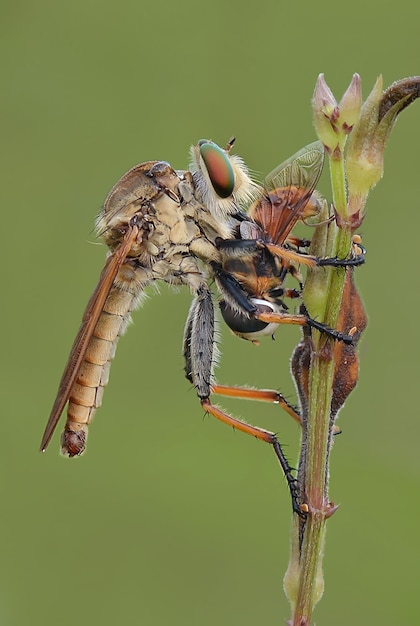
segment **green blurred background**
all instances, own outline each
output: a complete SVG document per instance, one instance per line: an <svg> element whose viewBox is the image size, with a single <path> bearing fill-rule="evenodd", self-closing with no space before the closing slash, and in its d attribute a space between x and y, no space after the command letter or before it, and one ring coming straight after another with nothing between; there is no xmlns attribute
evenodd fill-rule
<svg viewBox="0 0 420 626"><path fill-rule="evenodd" d="M72 462L59 458L57 434L45 456L38 452L39 442L79 320L104 262L105 249L95 244L93 221L108 190L125 170L143 160L165 159L178 169L187 167L189 145L206 136L222 144L233 134L238 138L235 149L255 172L265 173L315 137L311 120L310 100L317 75L322 72L339 99L355 71L362 75L365 98L380 72L386 85L399 78L420 73L417 3L401 0L393 16L383 2L310 3L215 1L211 3L77 0L73 2L15 0L2 2L1 38L2 78L2 165L3 281L1 373L2 397L0 623L9 626L72 624L229 625L282 624L290 612L281 585L288 560L290 511L289 495L270 448L206 417L182 373L181 339L190 296L163 288L159 296L150 297L119 346L104 404L92 426L87 455ZM386 151L385 178L370 196L368 216L362 230L369 262L356 274L369 316L369 325L361 345L361 381L340 417L343 434L337 439L332 459L331 497L342 506L329 524L325 561L326 593L315 614L317 624L414 624L418 615L419 497L420 481L418 399L419 300L418 277L420 103L416 103L402 114ZM281 329L275 343L267 340L258 348L236 339L223 329L219 382L278 388L294 397L287 362L300 333L297 329ZM276 407L226 401L222 404L253 423L276 430L292 460L297 456L298 430ZM329 194L328 178L324 175L320 190Z"/></svg>

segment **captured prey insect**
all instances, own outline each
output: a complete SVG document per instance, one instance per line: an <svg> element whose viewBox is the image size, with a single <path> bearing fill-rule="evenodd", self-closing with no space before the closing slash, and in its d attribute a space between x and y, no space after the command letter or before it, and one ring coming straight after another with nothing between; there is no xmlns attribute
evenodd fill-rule
<svg viewBox="0 0 420 626"><path fill-rule="evenodd" d="M307 267L324 266L346 267L359 265L364 262L364 251L360 245L356 250L356 254L348 259L319 259L300 251L311 243L290 234L296 223L318 215L322 207L322 200L315 188L322 171L325 150L320 142L314 142L296 153L270 173L265 179L263 195L249 209L246 220L239 224L233 238L215 241L221 256L221 264L212 263L212 267L220 292L226 297L219 303L224 320L234 333L243 338L255 341L258 336L275 334L279 323L307 325L346 343L352 343L351 337L333 329L329 329L306 315L290 315L283 298L300 298L302 286L299 270L299 264ZM284 288L283 283L289 273L300 282L300 290Z"/></svg>
<svg viewBox="0 0 420 626"><path fill-rule="evenodd" d="M271 255L274 264L298 262L301 256L284 246L280 255L278 242L270 242L264 233L264 227L242 209L253 201L262 203L270 199L257 184L252 181L242 160L230 152L232 140L224 151L211 141L203 140L191 148L192 164L190 171L176 171L165 161L149 161L134 167L125 174L109 192L96 224L98 234L108 246L110 251L98 284L87 306L57 393L41 443L41 450L45 451L67 402L67 420L61 440L62 454L72 457L82 454L85 449L88 426L101 402L118 339L125 330L132 311L141 303L145 288L155 281L163 281L172 285L187 285L194 296L184 332L184 351L186 376L193 384L204 409L225 423L272 444L289 485L295 510L298 506L294 479L276 436L270 432L233 418L210 402L211 392L227 396L234 389L213 384L213 374L215 343L214 330L214 304L209 282L214 279L224 301L234 310L256 322L275 324L290 323L315 326L335 339L351 342L351 336L327 328L306 316L288 316L272 308L269 320L266 307L257 302L255 290L239 290L238 276L229 272L230 250L246 248L250 239L254 248L253 257ZM349 260L323 259L303 255L310 265L347 265ZM283 278L281 270L276 278L279 288ZM258 203L252 210L258 219ZM305 214L302 205L298 219ZM263 293L264 304L270 294Z"/></svg>

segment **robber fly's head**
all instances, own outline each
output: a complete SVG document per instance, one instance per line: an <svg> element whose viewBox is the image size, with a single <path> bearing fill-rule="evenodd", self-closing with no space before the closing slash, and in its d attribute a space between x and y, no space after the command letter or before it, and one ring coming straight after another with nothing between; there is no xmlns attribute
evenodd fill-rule
<svg viewBox="0 0 420 626"><path fill-rule="evenodd" d="M230 154L230 150L235 140L231 138L225 150L210 140L201 140L191 148L191 170L193 177L196 199L217 219L222 219L241 210L259 195L259 186L251 180L246 166L240 157Z"/></svg>

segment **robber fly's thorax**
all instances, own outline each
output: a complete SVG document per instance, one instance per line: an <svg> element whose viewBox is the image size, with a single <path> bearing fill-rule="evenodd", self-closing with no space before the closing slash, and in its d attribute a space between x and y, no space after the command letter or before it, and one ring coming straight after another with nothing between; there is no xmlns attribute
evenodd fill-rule
<svg viewBox="0 0 420 626"><path fill-rule="evenodd" d="M112 252L121 242L129 225L136 224L139 230L138 236L132 245L127 257L135 259L138 264L147 267L156 266L156 276L163 279L173 263L175 272L181 271L181 263L182 257L189 254L191 245L195 242L206 238L205 245L201 245L205 255L213 254L211 239L211 234L214 228L214 236L220 236L220 227L212 220L202 218L203 227L200 223L201 212L205 216L203 208L193 195L192 178L190 172L175 172L167 162L151 162L141 164L131 169L109 193L97 221L97 231Z"/></svg>

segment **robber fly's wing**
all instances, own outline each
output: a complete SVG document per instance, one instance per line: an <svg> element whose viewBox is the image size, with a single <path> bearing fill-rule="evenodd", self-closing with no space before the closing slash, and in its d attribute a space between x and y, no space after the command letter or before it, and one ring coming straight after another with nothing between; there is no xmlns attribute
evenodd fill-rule
<svg viewBox="0 0 420 626"><path fill-rule="evenodd" d="M306 146L273 170L265 179L265 195L251 210L251 214L254 220L261 225L272 243L282 244L298 220L305 216L305 208L311 198L321 174L324 160L324 149L322 143L318 141Z"/></svg>
<svg viewBox="0 0 420 626"><path fill-rule="evenodd" d="M266 188L271 189L293 185L313 191L318 181L322 171L324 159L324 149L321 141L316 141L304 147L277 167L265 177Z"/></svg>
<svg viewBox="0 0 420 626"><path fill-rule="evenodd" d="M138 226L130 225L121 243L108 258L100 276L99 281L89 301L83 316L82 323L72 347L68 361L61 379L58 391L43 436L40 449L44 452L48 445L70 395L74 384L76 380L92 335L118 271L125 260L129 251L139 232Z"/></svg>

